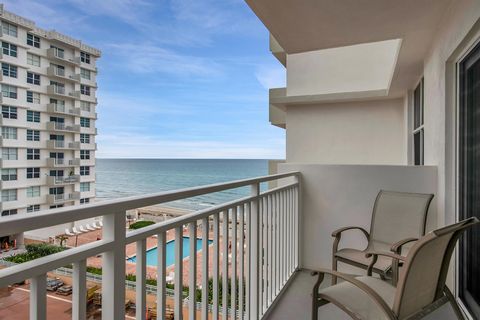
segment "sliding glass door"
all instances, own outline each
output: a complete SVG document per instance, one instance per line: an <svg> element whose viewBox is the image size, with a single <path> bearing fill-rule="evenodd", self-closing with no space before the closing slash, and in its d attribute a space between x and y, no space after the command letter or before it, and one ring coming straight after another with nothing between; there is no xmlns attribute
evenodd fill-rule
<svg viewBox="0 0 480 320"><path fill-rule="evenodd" d="M459 92L460 96L459 117L459 169L458 173L459 191L459 219L475 216L480 218L480 44L460 63L460 81ZM459 279L459 296L474 318L480 320L480 227L475 227L467 232L460 242Z"/></svg>

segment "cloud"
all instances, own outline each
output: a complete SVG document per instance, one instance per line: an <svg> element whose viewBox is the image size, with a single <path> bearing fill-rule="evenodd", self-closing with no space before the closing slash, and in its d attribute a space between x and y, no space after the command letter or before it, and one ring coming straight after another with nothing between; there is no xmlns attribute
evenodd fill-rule
<svg viewBox="0 0 480 320"><path fill-rule="evenodd" d="M258 67L256 73L255 71L255 76L259 83L266 89L284 87L286 86L286 72L284 67L278 64L274 64L276 65L270 64L272 65L262 65Z"/></svg>
<svg viewBox="0 0 480 320"><path fill-rule="evenodd" d="M132 73L164 73L176 76L188 76L211 77L215 77L222 74L222 69L220 64L208 58L183 54L152 44L138 44L113 44L107 45L111 54L121 59L121 63L123 67L127 67Z"/></svg>

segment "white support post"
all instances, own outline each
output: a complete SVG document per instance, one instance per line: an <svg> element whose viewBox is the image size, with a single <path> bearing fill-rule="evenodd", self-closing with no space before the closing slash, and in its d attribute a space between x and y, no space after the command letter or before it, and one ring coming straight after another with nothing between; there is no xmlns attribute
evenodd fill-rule
<svg viewBox="0 0 480 320"><path fill-rule="evenodd" d="M222 258L222 319L228 320L228 250L229 234L228 230L229 226L229 209L223 211L222 238L223 243Z"/></svg>
<svg viewBox="0 0 480 320"><path fill-rule="evenodd" d="M251 311L250 305L251 301L250 297L251 289L251 275L250 271L251 265L251 245L252 247L251 240L251 210L250 203L245 203L245 218L246 222L245 223L246 247L245 254L247 255L246 259L247 259L245 271L245 314L247 319L250 319Z"/></svg>
<svg viewBox="0 0 480 320"><path fill-rule="evenodd" d="M196 320L196 275L197 271L196 267L197 257L196 259L197 251L197 221L189 223L189 275L189 311L188 309L189 316L189 320ZM208 237L206 240L205 237L202 241L202 244L206 242L208 246ZM208 279L208 272L202 274L203 277ZM208 248L207 249L202 253L208 252ZM208 224L206 227L208 233ZM208 260L208 253L207 254L207 262Z"/></svg>
<svg viewBox="0 0 480 320"><path fill-rule="evenodd" d="M208 270L209 260L208 244L209 238L209 217L202 219L202 320L208 320L208 316L209 312L208 308L209 302L208 304L209 282L209 274ZM218 248L218 235L216 238L214 233L214 253L215 255L216 244ZM218 262L217 264L217 271L218 269Z"/></svg>
<svg viewBox="0 0 480 320"><path fill-rule="evenodd" d="M166 303L166 232L162 232L157 235L158 242L157 243L158 256L157 259L157 313L158 319L165 319Z"/></svg>
<svg viewBox="0 0 480 320"><path fill-rule="evenodd" d="M230 306L231 304L232 319L236 319L236 310L237 288L237 246L238 242L237 231L237 209L235 206L232 210L232 226L231 249L232 258L231 267L231 282L232 280L231 288L232 292L231 293L231 301Z"/></svg>
<svg viewBox="0 0 480 320"><path fill-rule="evenodd" d="M220 220L219 213L215 213L213 221L213 235L214 239L213 246L214 244L213 257L213 266L212 270L213 274L213 302L214 300L212 314L214 320L218 320L219 316L219 275L220 269L219 265L220 251Z"/></svg>
<svg viewBox="0 0 480 320"><path fill-rule="evenodd" d="M35 320L46 320L46 305L47 301L46 294L46 274L42 274L30 280L30 319Z"/></svg>
<svg viewBox="0 0 480 320"><path fill-rule="evenodd" d="M245 242L244 240L245 236L244 225L245 227L244 212L244 205L239 206L239 233L240 231L239 238L239 259L240 257L239 266L239 307L238 305L239 313L239 318L244 320L244 279L245 251L244 246Z"/></svg>
<svg viewBox="0 0 480 320"><path fill-rule="evenodd" d="M259 182L255 184L251 185L251 196L255 197L255 199L251 201L250 208L251 230L251 241L249 241L250 247L250 288L250 310L249 319L254 320L259 319L259 314L261 310L259 310L259 285L261 274L260 264L261 264L260 239L259 207L258 203L259 203L258 197L260 192L260 187Z"/></svg>
<svg viewBox="0 0 480 320"><path fill-rule="evenodd" d="M136 320L146 320L146 239L144 239L136 242L136 297Z"/></svg>
<svg viewBox="0 0 480 320"><path fill-rule="evenodd" d="M125 212L118 212L120 213L103 216L103 236L105 240L112 241L114 245L113 250L103 253L102 302L102 320L121 319L125 319L125 232Z"/></svg>
<svg viewBox="0 0 480 320"><path fill-rule="evenodd" d="M179 227L175 228L175 285L174 290L175 294L174 301L174 316L176 320L183 320L183 258L183 230L182 226Z"/></svg>
<svg viewBox="0 0 480 320"><path fill-rule="evenodd" d="M73 268L72 301L72 320L86 320L86 295L87 291L86 286L86 260L82 260L77 262L73 263Z"/></svg>

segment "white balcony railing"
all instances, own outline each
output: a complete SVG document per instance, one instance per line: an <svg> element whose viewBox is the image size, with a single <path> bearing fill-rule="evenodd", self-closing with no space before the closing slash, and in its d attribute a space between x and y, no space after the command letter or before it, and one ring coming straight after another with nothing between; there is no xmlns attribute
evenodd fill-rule
<svg viewBox="0 0 480 320"><path fill-rule="evenodd" d="M166 319L166 231L175 230L174 319L182 319L185 308L190 315L199 311L204 319L208 319L210 315L217 320L220 313L226 318L233 314L242 319L261 319L283 292L283 288L298 267L299 252L299 173L288 173L166 192L44 211L3 218L0 236L63 224L103 215L103 239L55 254L0 270L0 288L30 278L30 319L46 320L46 273L69 264L73 264L72 318L85 320L86 308L86 259L101 254L103 266L102 287L102 319L125 319L125 245L136 243L136 319L144 320L146 313L146 239L157 235L158 245L156 303L158 319ZM250 187L251 192L249 196L129 232L125 231L125 214L127 210L233 189L241 187ZM189 239L202 238L201 270L197 270L197 257L193 253L188 260L188 280L184 282L183 261L183 241L184 227L188 228ZM261 192L260 183L286 178L284 186ZM201 290L201 301L196 301L196 290L190 290L184 304L183 286ZM208 303L210 277L213 282L213 304ZM241 281L232 281L230 295L227 295L229 278L237 276ZM190 252L197 252L197 241L190 241ZM197 271L201 278L201 283L197 281ZM218 301L223 290L222 303ZM51 199L60 202L65 199ZM210 246L208 239L214 241Z"/></svg>

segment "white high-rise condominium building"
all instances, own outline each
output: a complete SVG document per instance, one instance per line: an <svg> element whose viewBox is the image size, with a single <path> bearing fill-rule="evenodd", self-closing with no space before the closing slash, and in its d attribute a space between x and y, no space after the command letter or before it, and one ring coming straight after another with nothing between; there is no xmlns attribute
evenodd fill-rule
<svg viewBox="0 0 480 320"><path fill-rule="evenodd" d="M0 120L1 134L0 141L1 193L0 212L2 217L64 206L75 205L91 202L95 196L95 153L96 149L95 137L97 133L95 123L97 118L96 109L97 102L96 95L96 61L100 56L100 51L84 44L80 41L54 31L47 31L36 27L34 22L4 10L0 4L1 27L0 32L1 46L0 59L2 71L0 75L2 116ZM0 243L16 240L22 243L23 235L13 235L8 239L0 239Z"/></svg>

